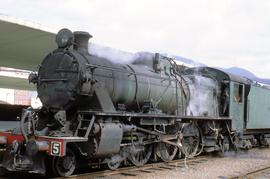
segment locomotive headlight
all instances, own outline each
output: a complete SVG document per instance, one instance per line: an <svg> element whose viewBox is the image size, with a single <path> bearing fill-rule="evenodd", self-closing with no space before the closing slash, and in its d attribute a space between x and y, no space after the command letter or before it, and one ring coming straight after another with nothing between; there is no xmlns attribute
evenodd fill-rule
<svg viewBox="0 0 270 179"><path fill-rule="evenodd" d="M68 29L64 28L65 29L62 29L58 32L56 36L56 40L55 40L58 46L58 48L64 48L68 47L72 45L74 41L74 36L72 32Z"/></svg>
<svg viewBox="0 0 270 179"><path fill-rule="evenodd" d="M29 83L33 83L34 84L38 82L38 77L37 73L31 72L28 77Z"/></svg>

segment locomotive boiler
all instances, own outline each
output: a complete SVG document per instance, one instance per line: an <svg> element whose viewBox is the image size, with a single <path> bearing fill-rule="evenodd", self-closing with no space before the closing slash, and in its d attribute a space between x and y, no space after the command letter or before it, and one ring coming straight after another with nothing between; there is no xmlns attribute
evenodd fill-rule
<svg viewBox="0 0 270 179"><path fill-rule="evenodd" d="M160 61L158 53L153 61L136 61L132 64L128 65L117 64L110 61L88 54L88 40L92 36L85 32L79 32L69 33L64 30L57 35L59 36L63 33L67 33L67 44L62 44L59 42L61 37L57 37L58 49L48 55L41 64L38 72L38 76L31 76L32 82L37 83L37 89L39 97L44 106L48 111L55 112L62 110L68 111L82 109L93 109L106 112L114 112L119 105L123 107L128 111L138 112L143 106L148 101L157 108L168 114L183 114L185 108L189 99L189 91L186 80L182 77L176 75L172 76L172 67L170 60L166 61ZM73 50L69 49L72 43L75 38Z"/></svg>

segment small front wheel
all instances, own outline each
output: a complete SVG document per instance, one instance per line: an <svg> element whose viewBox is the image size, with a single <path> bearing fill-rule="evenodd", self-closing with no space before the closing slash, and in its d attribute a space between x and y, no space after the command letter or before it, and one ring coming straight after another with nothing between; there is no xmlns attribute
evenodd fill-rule
<svg viewBox="0 0 270 179"><path fill-rule="evenodd" d="M116 162L113 161L109 161L107 164L108 168L112 170L114 170L118 168L119 168L120 164L121 166L121 161L114 161Z"/></svg>
<svg viewBox="0 0 270 179"><path fill-rule="evenodd" d="M76 156L74 152L71 149L67 148L66 153L67 154L63 157L54 157L52 161L52 167L53 173L57 176L65 177L69 176L73 174L76 168Z"/></svg>

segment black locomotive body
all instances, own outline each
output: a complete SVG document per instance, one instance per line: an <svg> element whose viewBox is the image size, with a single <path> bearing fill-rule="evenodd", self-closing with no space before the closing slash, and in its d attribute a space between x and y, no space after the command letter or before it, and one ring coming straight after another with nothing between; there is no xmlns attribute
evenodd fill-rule
<svg viewBox="0 0 270 179"><path fill-rule="evenodd" d="M85 32L71 32L64 28L57 34L56 39L58 49L47 55L41 64L37 74L33 73L29 77L29 81L37 85L38 96L42 102L43 106L41 110L26 109L22 115L20 129L0 133L1 157L1 166L4 170L29 172L45 174L49 166L56 175L65 176L71 175L75 169L83 164L90 166L98 166L103 163L113 170L123 164L143 165L151 159L155 160L169 161L182 155L189 157L194 157L202 152L223 151L229 150L230 146L246 148L242 141L250 142L255 140L239 140L238 134L244 134L242 129L241 133L232 127L234 113L229 113L230 94L224 94L229 88L228 83L231 79L227 76L222 76L223 72L209 68L184 69L177 65L173 59L156 54L151 60L136 60L130 64L116 64L106 59L95 56L88 53L88 40L92 36Z"/></svg>

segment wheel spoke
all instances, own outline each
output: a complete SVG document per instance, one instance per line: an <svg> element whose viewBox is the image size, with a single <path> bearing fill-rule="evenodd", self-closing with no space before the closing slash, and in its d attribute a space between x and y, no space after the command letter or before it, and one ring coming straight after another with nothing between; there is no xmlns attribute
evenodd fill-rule
<svg viewBox="0 0 270 179"><path fill-rule="evenodd" d="M175 146L168 144L167 144L160 142L162 143L158 143L156 147L157 151L156 149L158 155L162 161L166 161L164 162L170 161L174 159L177 153L178 149L178 148L179 147Z"/></svg>
<svg viewBox="0 0 270 179"><path fill-rule="evenodd" d="M130 153L130 155L129 159L133 164L137 166L141 166L148 162L148 161L150 158L152 151L152 145L145 145L143 150L135 153Z"/></svg>
<svg viewBox="0 0 270 179"><path fill-rule="evenodd" d="M184 137L183 136L182 145L182 152L185 156L189 158L194 156L196 155L198 151L198 147L200 143L200 133L198 127L194 124L189 124L185 126L184 127L182 132Z"/></svg>

